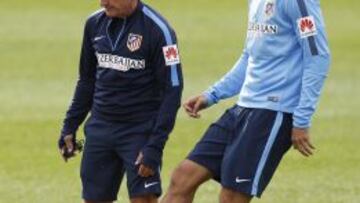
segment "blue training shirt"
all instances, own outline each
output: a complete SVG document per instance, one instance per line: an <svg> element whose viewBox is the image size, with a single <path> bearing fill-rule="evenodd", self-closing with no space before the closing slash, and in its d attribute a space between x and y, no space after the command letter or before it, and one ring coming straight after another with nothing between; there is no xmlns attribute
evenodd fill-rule
<svg viewBox="0 0 360 203"><path fill-rule="evenodd" d="M181 98L183 83L180 59L175 32L161 15L148 6L140 2L132 15L124 19L114 19L107 16L103 9L90 16L86 22L81 53L79 71L79 78L73 99L64 121L62 136L75 133L90 111L94 117L113 122L131 122L135 124L153 119L154 125L148 142L142 151L144 155L144 164L157 169L161 161L162 152L169 135L174 126L176 115L181 103Z"/></svg>
<svg viewBox="0 0 360 203"><path fill-rule="evenodd" d="M308 128L311 124L311 118L314 112L325 79L327 75L330 62L330 56L323 17L321 12L319 0L249 0L249 22L245 47L242 55L232 69L219 81L212 86L204 93L210 106L220 100L239 94L238 105L250 108L261 108L284 112L293 113L293 127Z"/></svg>

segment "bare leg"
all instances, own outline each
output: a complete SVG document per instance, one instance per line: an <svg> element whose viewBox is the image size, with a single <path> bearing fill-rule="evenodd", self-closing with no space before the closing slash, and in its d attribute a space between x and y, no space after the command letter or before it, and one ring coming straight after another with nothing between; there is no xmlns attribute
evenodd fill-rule
<svg viewBox="0 0 360 203"><path fill-rule="evenodd" d="M221 189L220 198L220 203L248 203L251 201L252 197L243 193L242 193L225 188L223 188Z"/></svg>
<svg viewBox="0 0 360 203"><path fill-rule="evenodd" d="M156 203L158 202L158 198L154 195L147 195L145 196L133 198L131 199L131 203Z"/></svg>
<svg viewBox="0 0 360 203"><path fill-rule="evenodd" d="M203 183L211 178L212 176L211 172L202 166L190 160L184 160L175 170L172 175L170 185L167 192L164 197L161 201L161 203L191 203L193 200L196 191L199 186Z"/></svg>

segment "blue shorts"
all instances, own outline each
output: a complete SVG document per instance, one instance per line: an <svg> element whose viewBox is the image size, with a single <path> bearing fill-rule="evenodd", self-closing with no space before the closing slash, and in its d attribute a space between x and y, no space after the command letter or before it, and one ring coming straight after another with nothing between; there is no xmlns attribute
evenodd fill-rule
<svg viewBox="0 0 360 203"><path fill-rule="evenodd" d="M86 123L84 129L86 138L81 165L81 177L83 189L83 199L91 201L113 201L117 199L117 196L124 173L127 175L127 187L130 198L147 195L153 195L160 196L162 192L161 187L160 170L156 171L154 176L146 178L138 176L138 166L134 164L140 151L147 142L153 128L154 120L147 121L140 123L129 123L109 122L90 117Z"/></svg>
<svg viewBox="0 0 360 203"><path fill-rule="evenodd" d="M292 114L285 113L262 109L257 109L243 108L236 105L225 112L219 120L211 125L203 137L198 143L187 158L205 167L210 170L215 180L221 183L222 186L248 195L260 197L265 188L270 181L275 171L283 156L291 146Z"/></svg>

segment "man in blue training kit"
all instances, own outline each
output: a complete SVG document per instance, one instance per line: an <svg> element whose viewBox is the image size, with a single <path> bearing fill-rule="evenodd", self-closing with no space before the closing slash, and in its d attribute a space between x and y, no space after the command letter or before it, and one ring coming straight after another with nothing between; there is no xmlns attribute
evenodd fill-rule
<svg viewBox="0 0 360 203"><path fill-rule="evenodd" d="M100 0L103 9L91 15L86 22L80 61L79 78L72 103L67 113L59 141L59 147L65 160L73 156L75 151L76 131L91 110L91 116L86 122L84 129L86 139L81 166L81 177L83 188L83 198L87 203L100 202L111 202L116 200L122 177L126 173L129 196L132 203L149 202L156 202L161 193L160 171L163 149L175 122L175 118L180 104L183 85L182 75L179 55L175 33L164 18L148 6L137 0Z"/></svg>
<svg viewBox="0 0 360 203"><path fill-rule="evenodd" d="M222 187L220 197L220 202L225 203L231 202L242 203L250 202L253 196L260 197L273 175L282 157L292 145L305 156L311 155L314 148L310 142L309 131L311 121L324 81L328 72L330 57L319 0L249 0L249 24L245 48L241 57L232 69L219 81L202 94L187 101L184 105L187 113L192 117L198 118L200 110L207 108L223 99L239 94L239 99L235 106L227 110L221 118L210 126L204 136L195 147L186 160L182 162L173 174L169 190L162 201L168 203L185 203L192 202L196 190L200 184L212 178L221 183Z"/></svg>

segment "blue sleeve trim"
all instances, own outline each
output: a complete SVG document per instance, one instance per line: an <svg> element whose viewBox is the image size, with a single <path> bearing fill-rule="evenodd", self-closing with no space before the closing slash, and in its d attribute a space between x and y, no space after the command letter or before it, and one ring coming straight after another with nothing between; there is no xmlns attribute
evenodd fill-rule
<svg viewBox="0 0 360 203"><path fill-rule="evenodd" d="M143 10L144 14L146 15L156 23L161 29L165 37L166 43L168 46L174 44L170 31L168 27L163 21L163 20L158 17L155 13L145 6L144 5ZM171 76L172 86L179 86L180 84L176 65L172 65L171 68Z"/></svg>
<svg viewBox="0 0 360 203"><path fill-rule="evenodd" d="M174 66L171 66L171 74L172 86L179 86L180 84L178 76L177 68L176 65L172 65Z"/></svg>
<svg viewBox="0 0 360 203"><path fill-rule="evenodd" d="M309 16L308 11L306 7L304 0L297 0L298 6L299 6L302 17L308 16L308 14Z"/></svg>
<svg viewBox="0 0 360 203"><path fill-rule="evenodd" d="M314 56L320 55L319 54L316 44L314 36L310 36L308 39L309 47L310 45L311 54Z"/></svg>
<svg viewBox="0 0 360 203"><path fill-rule="evenodd" d="M312 56L319 55L318 48L317 48L314 36L310 36L309 38L308 36L308 41L311 52ZM301 13L302 17L305 17L309 15L308 11L306 7L306 5L304 1L305 0L297 0L298 5Z"/></svg>

